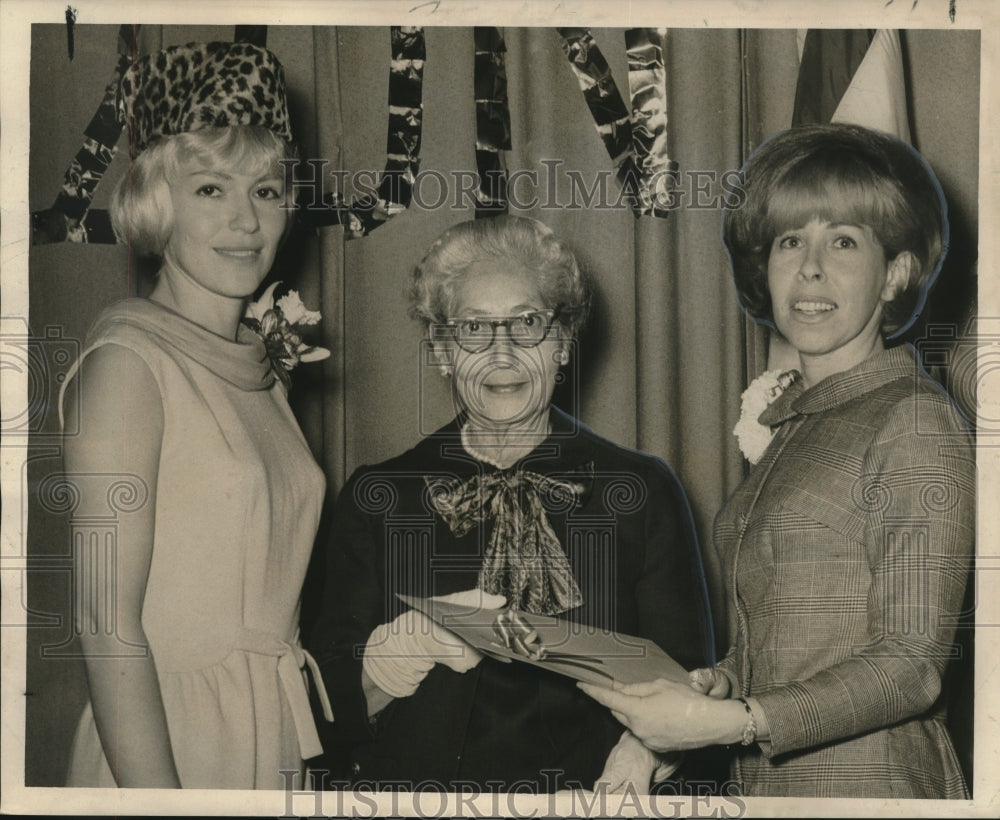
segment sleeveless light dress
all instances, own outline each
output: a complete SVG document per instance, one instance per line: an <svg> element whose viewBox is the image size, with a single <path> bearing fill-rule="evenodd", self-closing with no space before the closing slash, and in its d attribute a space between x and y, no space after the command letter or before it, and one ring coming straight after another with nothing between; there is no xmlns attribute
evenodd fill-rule
<svg viewBox="0 0 1000 820"><path fill-rule="evenodd" d="M299 597L318 525L325 484L258 337L241 326L238 342L227 340L146 299L126 299L108 308L92 327L83 356L104 344L122 345L140 356L154 375L163 405L164 431L156 494L154 547L141 620L156 666L176 765L183 788L289 788L292 784L282 772L302 772L304 760L322 752L309 704L305 665L312 669L327 719L333 719L318 670L298 642ZM72 786L115 786L88 703L77 730L67 783Z"/></svg>

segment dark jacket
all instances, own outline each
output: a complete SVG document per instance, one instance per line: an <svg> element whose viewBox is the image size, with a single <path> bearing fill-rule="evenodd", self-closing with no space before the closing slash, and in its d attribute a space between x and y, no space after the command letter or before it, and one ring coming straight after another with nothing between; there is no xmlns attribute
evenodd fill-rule
<svg viewBox="0 0 1000 820"><path fill-rule="evenodd" d="M478 789L552 792L572 783L589 789L623 730L607 710L583 694L569 678L519 663L507 664L488 658L464 675L437 664L411 697L395 700L371 724L361 686L361 655L372 628L395 618L404 608L394 594L441 595L475 587L492 524L489 520L458 539L426 500L424 476L469 477L497 469L473 459L461 446L457 420L394 459L356 470L340 494L333 517L321 613L307 645L320 664L336 717L328 742L355 784L392 781L411 790L432 782L452 792L467 783ZM562 615L571 621L650 638L688 669L714 662L711 618L697 540L684 490L670 469L659 459L614 445L559 410L552 409L552 434L517 465L544 475L566 474L592 462L595 480L576 509L548 509L548 518L567 555L585 601Z"/></svg>

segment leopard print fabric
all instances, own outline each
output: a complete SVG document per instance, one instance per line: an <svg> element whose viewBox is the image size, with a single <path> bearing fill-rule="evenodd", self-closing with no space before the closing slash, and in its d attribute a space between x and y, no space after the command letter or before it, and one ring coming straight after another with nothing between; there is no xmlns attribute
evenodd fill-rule
<svg viewBox="0 0 1000 820"><path fill-rule="evenodd" d="M146 148L153 139L192 131L211 126L257 125L266 127L287 141L291 140L283 67L270 50L248 43L213 42L170 47L162 51L141 57L123 75L118 91L116 104L119 121L129 127L131 153L133 157Z"/></svg>

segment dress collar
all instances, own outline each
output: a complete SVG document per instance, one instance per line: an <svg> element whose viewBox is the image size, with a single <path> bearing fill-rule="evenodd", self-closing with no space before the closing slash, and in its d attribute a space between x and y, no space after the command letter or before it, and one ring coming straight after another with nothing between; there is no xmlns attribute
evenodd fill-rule
<svg viewBox="0 0 1000 820"><path fill-rule="evenodd" d="M227 339L208 330L161 304L144 298L128 298L112 304L99 316L90 333L91 339L116 326L124 326L143 329L163 345L181 353L242 390L251 391L268 389L273 385L275 378L263 341L241 322L236 341Z"/></svg>
<svg viewBox="0 0 1000 820"><path fill-rule="evenodd" d="M800 379L795 382L760 414L759 423L772 428L799 414L807 415L826 411L902 377L915 378L920 371L911 345L904 344L876 353L854 367L827 377L807 390Z"/></svg>

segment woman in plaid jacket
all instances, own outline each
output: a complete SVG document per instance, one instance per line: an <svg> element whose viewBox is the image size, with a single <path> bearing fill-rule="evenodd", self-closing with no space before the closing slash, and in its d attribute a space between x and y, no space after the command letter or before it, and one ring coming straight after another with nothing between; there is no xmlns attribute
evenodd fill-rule
<svg viewBox="0 0 1000 820"><path fill-rule="evenodd" d="M742 305L755 318L773 325L798 352L799 368L776 379L759 422L773 437L752 471L716 518L715 540L727 566L731 647L718 668L693 671L690 687L659 680L614 691L581 685L651 747L661 751L734 743L734 777L751 796L962 798L968 793L945 723L942 679L952 651L974 540L975 461L966 425L943 390L918 366L912 346L888 344L914 322L940 264L948 233L943 198L933 173L913 149L889 136L852 125L801 127L780 134L760 148L745 166L745 206L725 214L725 237Z"/></svg>

